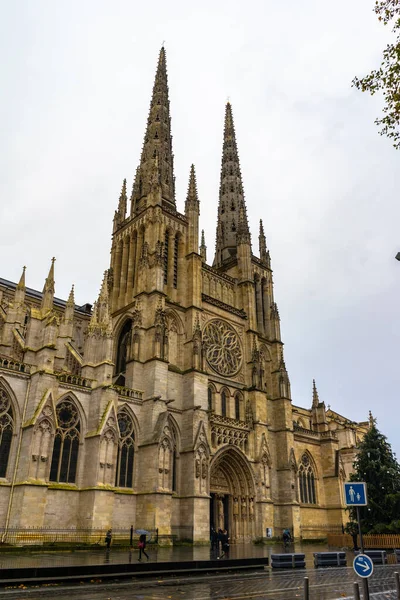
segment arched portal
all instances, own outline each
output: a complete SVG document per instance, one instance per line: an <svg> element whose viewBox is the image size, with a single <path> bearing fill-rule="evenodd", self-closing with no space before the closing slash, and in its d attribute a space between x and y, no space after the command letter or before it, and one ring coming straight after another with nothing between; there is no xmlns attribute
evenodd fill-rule
<svg viewBox="0 0 400 600"><path fill-rule="evenodd" d="M250 466L244 454L238 448L228 447L218 452L212 460L210 472L210 527L216 529L227 529L232 542L241 542L250 541L255 536L255 488L254 481Z"/></svg>

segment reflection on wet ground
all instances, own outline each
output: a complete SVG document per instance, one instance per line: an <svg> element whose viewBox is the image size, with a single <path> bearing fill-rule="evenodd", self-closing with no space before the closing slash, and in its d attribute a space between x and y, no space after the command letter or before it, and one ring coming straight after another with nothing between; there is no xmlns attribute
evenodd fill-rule
<svg viewBox="0 0 400 600"><path fill-rule="evenodd" d="M45 552L37 551L28 553L24 552L0 553L0 568L82 565L90 565L101 564L105 562L118 564L136 561L138 554L138 549L112 549L108 553L105 548L96 549L86 550ZM216 558L217 552L210 550L210 546L181 546L167 547L147 546L151 562L206 560ZM282 544L268 545L238 544L231 545L230 558L268 557L272 554L285 552ZM329 550L325 545L317 544L295 544L288 548L287 552L301 552L306 554L306 566L313 566L313 553ZM348 551L347 556L348 564L352 563L354 552Z"/></svg>

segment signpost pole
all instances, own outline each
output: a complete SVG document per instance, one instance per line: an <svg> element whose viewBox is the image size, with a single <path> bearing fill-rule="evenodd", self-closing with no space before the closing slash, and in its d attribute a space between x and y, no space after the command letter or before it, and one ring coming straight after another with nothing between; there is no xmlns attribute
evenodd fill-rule
<svg viewBox="0 0 400 600"><path fill-rule="evenodd" d="M359 506L356 506L356 510L358 525L359 534L360 540L360 544L361 554L364 554L364 548L363 537L361 527L361 521L360 517Z"/></svg>
<svg viewBox="0 0 400 600"><path fill-rule="evenodd" d="M360 515L359 506L356 506L356 509L358 525L360 540L360 544L361 554L364 554L364 545L362 532L361 527L361 522ZM363 579L363 594L364 600L370 600L369 591L368 579L364 578L366 579Z"/></svg>

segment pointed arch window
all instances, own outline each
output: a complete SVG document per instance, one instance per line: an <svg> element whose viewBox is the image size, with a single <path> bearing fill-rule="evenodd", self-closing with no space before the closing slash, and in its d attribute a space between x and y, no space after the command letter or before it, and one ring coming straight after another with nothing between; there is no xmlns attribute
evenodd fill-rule
<svg viewBox="0 0 400 600"><path fill-rule="evenodd" d="M169 249L169 230L165 231L164 244L164 284L168 284L168 269Z"/></svg>
<svg viewBox="0 0 400 600"><path fill-rule="evenodd" d="M236 394L235 397L235 418L236 420L240 420L240 403L241 399L240 394Z"/></svg>
<svg viewBox="0 0 400 600"><path fill-rule="evenodd" d="M118 340L117 350L116 367L116 375L120 376L116 383L119 385L125 385L125 377L126 367L129 356L129 354L131 339L132 322L129 318L124 325L120 333Z"/></svg>
<svg viewBox="0 0 400 600"><path fill-rule="evenodd" d="M221 393L221 412L222 416L226 416L227 412L227 397L226 392L224 389Z"/></svg>
<svg viewBox="0 0 400 600"><path fill-rule="evenodd" d="M134 449L135 441L133 420L130 415L126 410L122 409L118 414L118 423L120 434L118 449L116 476L115 485L118 487L133 488Z"/></svg>
<svg viewBox="0 0 400 600"><path fill-rule="evenodd" d="M6 390L0 386L0 477L5 478L6 476L10 453L13 432L14 430L14 416L10 397Z"/></svg>
<svg viewBox="0 0 400 600"><path fill-rule="evenodd" d="M177 288L178 284L178 261L179 243L179 239L178 235L175 236L174 245L174 265L173 280L173 284L174 288Z"/></svg>
<svg viewBox="0 0 400 600"><path fill-rule="evenodd" d="M214 393L213 388L209 386L208 389L208 409L210 412L213 408L213 399Z"/></svg>
<svg viewBox="0 0 400 600"><path fill-rule="evenodd" d="M299 480L300 502L308 504L316 504L315 476L314 474L309 456L305 453L302 457L301 462L299 469Z"/></svg>
<svg viewBox="0 0 400 600"><path fill-rule="evenodd" d="M50 481L56 482L75 483L76 477L78 459L81 428L80 420L78 410L72 402L66 400L57 405L56 411L58 426L55 435L50 473Z"/></svg>

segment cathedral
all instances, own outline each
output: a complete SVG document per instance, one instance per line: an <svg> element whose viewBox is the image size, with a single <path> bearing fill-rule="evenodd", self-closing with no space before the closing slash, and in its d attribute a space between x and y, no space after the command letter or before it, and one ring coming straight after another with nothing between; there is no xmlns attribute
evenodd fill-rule
<svg viewBox="0 0 400 600"><path fill-rule="evenodd" d="M53 258L42 293L26 286L24 268L18 284L0 278L0 528L115 528L158 528L161 534L180 535L199 543L209 540L211 528L227 528L233 543L282 534L282 529L290 526L296 538L321 537L346 522L342 485L351 471L357 445L367 430L368 422L356 423L335 412L320 399L314 381L308 407L295 405L284 358L278 307L274 297L271 260L261 219L257 254L253 254L231 104L226 103L224 124L215 254L209 261L204 237L199 228L200 202L194 165L191 169L183 213L178 211L176 201L169 98L165 51L162 47L159 57L142 151L129 199L124 179L113 223L111 258L95 305L76 306L73 287L67 300L55 298L55 262Z"/></svg>

